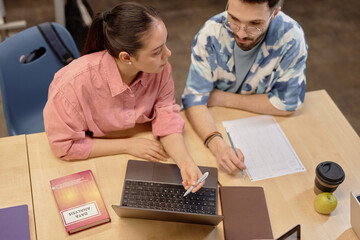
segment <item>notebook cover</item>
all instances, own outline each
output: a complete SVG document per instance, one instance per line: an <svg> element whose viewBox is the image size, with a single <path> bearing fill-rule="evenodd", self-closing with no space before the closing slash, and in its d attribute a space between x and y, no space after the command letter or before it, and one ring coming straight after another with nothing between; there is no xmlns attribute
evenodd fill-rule
<svg viewBox="0 0 360 240"><path fill-rule="evenodd" d="M273 237L264 191L262 187L219 187L220 194L223 219L225 239L228 240L232 240L234 239L239 240L262 239L273 239Z"/></svg>
<svg viewBox="0 0 360 240"><path fill-rule="evenodd" d="M30 240L29 220L28 207L27 205L22 205L18 206L10 207L0 209L0 239L13 240L17 240L21 239L26 240Z"/></svg>
<svg viewBox="0 0 360 240"><path fill-rule="evenodd" d="M103 223L110 222L110 218L107 210L100 193L91 170L85 170L87 171L80 172L49 181L50 182L55 199L64 225L67 232L70 234L95 226Z"/></svg>

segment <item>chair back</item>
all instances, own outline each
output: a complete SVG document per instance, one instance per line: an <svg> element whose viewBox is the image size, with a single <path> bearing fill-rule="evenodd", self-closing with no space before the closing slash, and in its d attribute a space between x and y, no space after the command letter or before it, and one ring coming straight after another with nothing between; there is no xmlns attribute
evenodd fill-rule
<svg viewBox="0 0 360 240"><path fill-rule="evenodd" d="M48 94L48 88L56 72L65 65L57 58L57 57L36 26L35 26L22 31L0 43L0 84L4 114L9 136L14 135L35 133L44 131L43 114L43 109L47 100ZM57 23L52 23L63 42L76 59L80 56L79 52L73 39L69 32L61 25ZM28 61L30 54L33 60Z"/></svg>

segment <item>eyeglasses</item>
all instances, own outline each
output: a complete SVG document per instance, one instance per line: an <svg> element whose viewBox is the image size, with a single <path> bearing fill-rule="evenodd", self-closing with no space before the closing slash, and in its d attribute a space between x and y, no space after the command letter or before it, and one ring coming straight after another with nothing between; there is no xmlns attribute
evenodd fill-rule
<svg viewBox="0 0 360 240"><path fill-rule="evenodd" d="M247 25L246 25L243 27L240 26L235 23L229 21L224 19L223 22L222 22L225 28L230 31L236 33L242 29L249 35L251 36L255 36L260 34L265 30L266 26L266 25L260 28L255 26ZM270 16L266 21L264 24L268 23L272 16L275 11L273 11ZM227 13L228 9L228 5L227 3L225 10Z"/></svg>

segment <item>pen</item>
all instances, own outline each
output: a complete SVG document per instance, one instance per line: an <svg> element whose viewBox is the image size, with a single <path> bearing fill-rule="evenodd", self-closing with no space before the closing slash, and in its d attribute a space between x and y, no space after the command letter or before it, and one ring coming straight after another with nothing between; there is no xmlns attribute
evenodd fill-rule
<svg viewBox="0 0 360 240"><path fill-rule="evenodd" d="M183 197L185 197L187 195L197 186L207 178L209 174L208 172L205 172L198 180L195 185L190 187L185 193Z"/></svg>
<svg viewBox="0 0 360 240"><path fill-rule="evenodd" d="M225 128L227 133L227 135L230 141L232 149L233 149L237 157L238 157L238 155L236 151L231 138L227 128ZM244 175L244 173L242 169L240 169L242 175Z"/></svg>

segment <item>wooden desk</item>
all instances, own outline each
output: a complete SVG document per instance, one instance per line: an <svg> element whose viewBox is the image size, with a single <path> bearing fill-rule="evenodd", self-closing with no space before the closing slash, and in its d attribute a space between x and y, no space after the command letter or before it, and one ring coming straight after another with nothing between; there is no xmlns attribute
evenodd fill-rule
<svg viewBox="0 0 360 240"><path fill-rule="evenodd" d="M124 218L119 218L110 206L114 204L119 205L125 174L126 164L128 159L137 159L129 155L120 155L96 158L84 161L68 162L56 158L52 153L49 147L45 133L28 135L28 148L33 188L34 207L36 216L37 236L39 240L58 239L149 239L223 239L223 235L222 224L215 228L210 226L158 221ZM98 186L106 205L112 222L80 232L69 236L64 229L50 186L49 180L87 169L91 169L97 182ZM152 138L151 132L136 134L147 138Z"/></svg>
<svg viewBox="0 0 360 240"><path fill-rule="evenodd" d="M26 204L28 205L29 213L29 217L30 235L31 239L36 239L35 224L33 210L32 197L30 179L25 134L16 136L0 138L0 208L4 208L9 207Z"/></svg>
<svg viewBox="0 0 360 240"><path fill-rule="evenodd" d="M289 117L275 117L306 169L305 172L254 182L250 182L249 177L242 177L240 173L236 176L231 176L219 170L219 182L225 186L263 186L265 193L274 237L278 237L297 224L301 224L303 239L358 239L350 224L350 191L360 191L360 138L352 128L326 92L326 91L307 92L304 106L300 111ZM334 193L338 200L338 205L335 211L329 216L319 214L314 210L313 201L316 196L313 191L315 172L316 165L324 161L333 161L339 163L347 174L345 180ZM187 144L194 157L203 159L199 162L209 161L208 165L215 166L215 160L194 132L188 125L185 133ZM224 121L255 116L257 114L235 110L215 107L210 109L220 132L226 137L226 132L221 121Z"/></svg>
<svg viewBox="0 0 360 240"><path fill-rule="evenodd" d="M231 176L219 171L219 181L224 185L263 186L265 191L274 237L279 236L297 224L301 223L303 239L357 239L355 233L351 228L349 214L350 208L349 191L360 189L360 166L357 162L360 155L360 142L359 138L325 91L307 92L304 108L291 117L275 117L306 168L306 172L255 182L250 182L247 177ZM120 197L127 159L137 159L129 155L120 155L91 159L86 161L68 162L57 159L50 150L45 133L28 135L28 149L33 190L34 205L38 239L62 239L66 238L83 239L224 239L222 223L215 228L207 226L135 219L118 218L110 206L120 202ZM71 236L67 235L62 224L49 184L49 180L86 169L91 169L94 173L100 190L113 222L84 231ZM313 208L313 200L316 196L313 192L314 176L314 169L318 163L327 160L338 162L343 168L346 173L346 181L334 192L338 200L338 208L329 216L319 215ZM200 165L216 166L216 160L187 123L184 134L186 143L195 161ZM226 136L221 121L254 116L255 114L237 110L220 108L211 108L219 129ZM137 134L151 139L151 134L147 132Z"/></svg>

